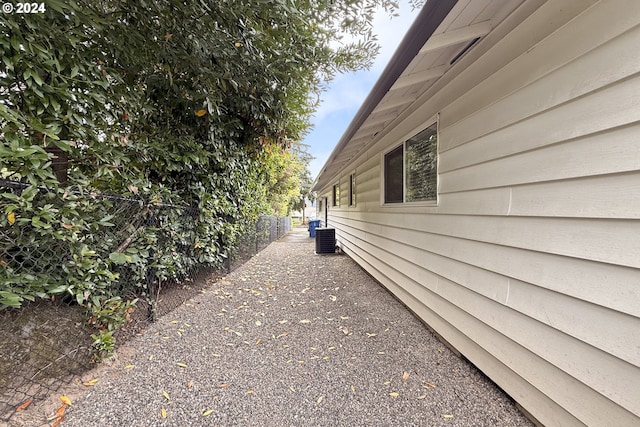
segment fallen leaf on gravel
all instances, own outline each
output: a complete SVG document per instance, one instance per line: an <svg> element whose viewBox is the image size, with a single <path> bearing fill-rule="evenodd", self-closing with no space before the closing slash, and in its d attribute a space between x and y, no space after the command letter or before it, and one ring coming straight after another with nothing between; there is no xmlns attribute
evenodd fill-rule
<svg viewBox="0 0 640 427"><path fill-rule="evenodd" d="M56 412L54 415L50 416L47 420L50 421L55 419L59 420L63 417L66 410L67 406L66 404L63 404Z"/></svg>
<svg viewBox="0 0 640 427"><path fill-rule="evenodd" d="M355 387L354 385L351 385L351 390L354 394L356 392Z"/></svg>
<svg viewBox="0 0 640 427"><path fill-rule="evenodd" d="M62 395L64 396L60 396L60 400L66 405L67 405L71 406L72 404L71 400L66 396Z"/></svg>
<svg viewBox="0 0 640 427"><path fill-rule="evenodd" d="M311 322L309 319L308 319L304 319L302 320L298 323L307 324Z"/></svg>
<svg viewBox="0 0 640 427"><path fill-rule="evenodd" d="M224 384L220 384L219 387L220 388L225 388L229 387L229 384L227 383L222 383Z"/></svg>
<svg viewBox="0 0 640 427"><path fill-rule="evenodd" d="M374 333L366 333L366 334L368 338L374 337L378 334Z"/></svg>
<svg viewBox="0 0 640 427"><path fill-rule="evenodd" d="M166 399L169 402L167 403L171 403L170 397L168 393L169 392L163 391L162 394Z"/></svg>
<svg viewBox="0 0 640 427"><path fill-rule="evenodd" d="M254 391L253 390L249 390L245 393L248 394L254 394Z"/></svg>
<svg viewBox="0 0 640 427"><path fill-rule="evenodd" d="M433 384L429 382L425 382L425 383L422 387L426 389L436 388L436 385Z"/></svg>
<svg viewBox="0 0 640 427"><path fill-rule="evenodd" d="M320 404L324 398L324 395L320 396L317 400L317 404Z"/></svg>
<svg viewBox="0 0 640 427"><path fill-rule="evenodd" d="M89 386L93 386L98 382L98 378L93 378L95 379L92 379L83 383L83 385L89 387Z"/></svg>
<svg viewBox="0 0 640 427"><path fill-rule="evenodd" d="M61 424L64 419L64 416L63 416L59 418L50 426L53 427L57 427Z"/></svg>
<svg viewBox="0 0 640 427"><path fill-rule="evenodd" d="M188 367L187 366L187 364L180 362L175 363L177 364L177 366L184 368Z"/></svg>
<svg viewBox="0 0 640 427"><path fill-rule="evenodd" d="M390 381L387 381L382 384L386 385L390 385Z"/></svg>
<svg viewBox="0 0 640 427"><path fill-rule="evenodd" d="M210 410L205 410L202 414L203 417L206 417L212 414L213 412L213 410L209 409Z"/></svg>
<svg viewBox="0 0 640 427"><path fill-rule="evenodd" d="M194 384L194 381L192 380L190 380L187 385L188 388L192 388Z"/></svg>
<svg viewBox="0 0 640 427"><path fill-rule="evenodd" d="M167 418L167 410L164 408L162 408L161 411L161 417L163 418Z"/></svg>
<svg viewBox="0 0 640 427"><path fill-rule="evenodd" d="M449 419L454 418L454 416L450 414L445 414L444 413L443 418Z"/></svg>
<svg viewBox="0 0 640 427"><path fill-rule="evenodd" d="M341 316L339 317L343 320L348 320L349 318L349 316Z"/></svg>
<svg viewBox="0 0 640 427"><path fill-rule="evenodd" d="M421 400L422 400L426 398L426 395L421 395L417 398Z"/></svg>
<svg viewBox="0 0 640 427"><path fill-rule="evenodd" d="M346 335L348 335L350 331L349 330L346 326L342 326L341 328L342 332Z"/></svg>
<svg viewBox="0 0 640 427"><path fill-rule="evenodd" d="M16 408L16 412L19 412L27 408L33 401L33 399L29 399L20 405Z"/></svg>
<svg viewBox="0 0 640 427"><path fill-rule="evenodd" d="M262 322L258 320L255 322L256 327L257 326L261 326L262 324Z"/></svg>
<svg viewBox="0 0 640 427"><path fill-rule="evenodd" d="M127 369L131 369L135 366L130 364L128 365L127 365L123 368Z"/></svg>
<svg viewBox="0 0 640 427"><path fill-rule="evenodd" d="M392 397L397 398L399 395L399 393L395 392L391 392L388 394Z"/></svg>
<svg viewBox="0 0 640 427"><path fill-rule="evenodd" d="M408 380L410 375L409 373L405 371L402 376L403 381L407 381Z"/></svg>
<svg viewBox="0 0 640 427"><path fill-rule="evenodd" d="M257 345L261 343L261 339L257 339L255 342L256 346Z"/></svg>
<svg viewBox="0 0 640 427"><path fill-rule="evenodd" d="M289 321L285 319L284 320L280 320L279 323L282 324L286 323Z"/></svg>

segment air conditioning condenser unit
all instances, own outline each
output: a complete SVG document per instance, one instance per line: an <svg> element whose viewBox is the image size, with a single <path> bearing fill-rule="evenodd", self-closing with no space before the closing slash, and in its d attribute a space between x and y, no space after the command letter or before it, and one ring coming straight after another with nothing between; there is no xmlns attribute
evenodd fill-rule
<svg viewBox="0 0 640 427"><path fill-rule="evenodd" d="M315 253L320 254L335 253L335 228L316 228L315 245Z"/></svg>

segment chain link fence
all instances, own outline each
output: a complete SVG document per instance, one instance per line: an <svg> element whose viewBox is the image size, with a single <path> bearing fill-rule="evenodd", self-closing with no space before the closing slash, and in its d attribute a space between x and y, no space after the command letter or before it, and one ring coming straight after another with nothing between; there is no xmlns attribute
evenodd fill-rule
<svg viewBox="0 0 640 427"><path fill-rule="evenodd" d="M168 313L284 235L291 227L290 219L261 215L256 222L242 226L220 217L219 228L234 227L233 241L227 241L229 233L221 233L215 242L198 242L197 228L201 226L196 208L182 207L85 192L65 193L66 200L60 200L60 196L40 189L34 200L45 214L70 201L95 221L84 224L62 224L62 228L78 227L75 239L62 240L46 227L39 233L32 217L28 225L15 218L0 228L0 298L5 298L5 308L0 310L0 422L7 422L15 413L33 402L43 400L94 366L93 334L97 331L87 320L87 308L67 294L21 302L20 307L6 307L12 295L7 290L26 287L37 297L40 284L44 281L55 281L54 285L69 286L69 279L77 280L74 268L83 260L78 251L90 250L92 258L110 260L102 268L109 267L113 270L101 273L111 278L109 285L117 288L115 294L122 296L122 302L137 300L136 306L127 310L128 321L115 334L118 344L139 333L157 317ZM0 193L19 195L29 187L24 184L0 179ZM4 206L0 206L1 214L5 215ZM207 253L207 248L217 249Z"/></svg>

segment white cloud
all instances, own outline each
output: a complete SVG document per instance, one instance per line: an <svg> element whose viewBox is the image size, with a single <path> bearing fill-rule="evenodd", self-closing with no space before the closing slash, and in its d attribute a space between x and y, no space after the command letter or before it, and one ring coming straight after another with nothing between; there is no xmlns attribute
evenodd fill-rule
<svg viewBox="0 0 640 427"><path fill-rule="evenodd" d="M378 75L369 71L360 71L360 72L341 75L337 76L332 82L328 90L322 94L320 105L314 115L313 123L319 123L332 114L343 112L349 112L352 116L359 107L367 96Z"/></svg>

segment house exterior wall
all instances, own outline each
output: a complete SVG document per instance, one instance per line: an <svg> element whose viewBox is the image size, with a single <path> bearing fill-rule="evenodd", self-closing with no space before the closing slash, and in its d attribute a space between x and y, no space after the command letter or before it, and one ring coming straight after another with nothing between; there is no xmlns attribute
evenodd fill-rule
<svg viewBox="0 0 640 427"><path fill-rule="evenodd" d="M640 48L640 1L548 1L525 17L514 13L463 58L414 108L397 119L396 124L331 182L340 184L341 206L329 206L328 226L335 227L339 245L456 349L488 375L541 423L550 426L640 425ZM424 121L439 114L439 189L437 206L381 204L382 154L431 123ZM349 175L356 172L356 206L348 205ZM331 200L331 185L319 193Z"/></svg>

